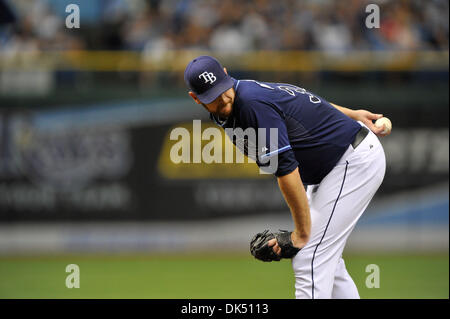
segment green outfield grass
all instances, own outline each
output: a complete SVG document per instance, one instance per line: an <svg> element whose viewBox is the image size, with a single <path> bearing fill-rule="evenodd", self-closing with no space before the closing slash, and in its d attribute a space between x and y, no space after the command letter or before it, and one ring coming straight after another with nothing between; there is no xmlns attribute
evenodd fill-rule
<svg viewBox="0 0 450 319"><path fill-rule="evenodd" d="M174 298L294 298L294 280L290 262L268 263L258 262L249 255L237 254L227 254L223 256L204 254L184 255L175 256L157 255L108 256L80 255L28 257L0 257L0 298L155 298L159 299ZM449 298L449 255L405 256L389 255L350 255L344 257L349 271L358 287L362 298ZM65 269L68 264L77 264L80 268L80 288L67 289L65 285L66 275ZM380 288L366 288L365 282L368 275L365 271L367 264L377 264L380 268Z"/></svg>

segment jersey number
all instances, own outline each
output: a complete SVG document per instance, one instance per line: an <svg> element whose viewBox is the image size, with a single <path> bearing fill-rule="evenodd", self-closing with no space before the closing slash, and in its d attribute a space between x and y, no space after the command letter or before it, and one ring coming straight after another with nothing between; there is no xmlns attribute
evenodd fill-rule
<svg viewBox="0 0 450 319"><path fill-rule="evenodd" d="M321 101L318 97L308 92L304 89L296 86L291 85L287 86L288 85L281 85L283 86L278 86L279 89L284 91L293 96L295 96L295 93L306 94L308 95L311 103L320 103Z"/></svg>
<svg viewBox="0 0 450 319"><path fill-rule="evenodd" d="M321 101L318 97L314 95L302 88L292 85L282 85L276 87L284 91L293 96L295 96L295 93L306 94L308 95L311 103L321 103ZM271 89L275 89L266 84L253 80L242 80L245 81L250 81L255 83L264 88Z"/></svg>

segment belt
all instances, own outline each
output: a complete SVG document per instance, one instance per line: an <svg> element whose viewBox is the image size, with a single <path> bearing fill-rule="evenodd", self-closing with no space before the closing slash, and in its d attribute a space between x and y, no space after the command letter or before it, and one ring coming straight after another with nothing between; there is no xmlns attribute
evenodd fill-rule
<svg viewBox="0 0 450 319"><path fill-rule="evenodd" d="M363 126L361 126L361 128L357 133L354 140L351 144L354 149L356 149L358 146L365 138L368 135L369 131L370 130Z"/></svg>

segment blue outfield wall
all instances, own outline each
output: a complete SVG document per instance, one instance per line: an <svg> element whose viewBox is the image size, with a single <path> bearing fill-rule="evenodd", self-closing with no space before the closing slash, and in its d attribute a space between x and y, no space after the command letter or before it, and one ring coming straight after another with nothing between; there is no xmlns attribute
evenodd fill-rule
<svg viewBox="0 0 450 319"><path fill-rule="evenodd" d="M448 227L449 223L449 200L448 187L443 186L441 190L436 193L414 196L417 193L407 194L397 199L390 199L390 202L376 204L373 208L369 208L367 213L362 216L359 222L358 226L396 226L401 225L420 226L435 226Z"/></svg>

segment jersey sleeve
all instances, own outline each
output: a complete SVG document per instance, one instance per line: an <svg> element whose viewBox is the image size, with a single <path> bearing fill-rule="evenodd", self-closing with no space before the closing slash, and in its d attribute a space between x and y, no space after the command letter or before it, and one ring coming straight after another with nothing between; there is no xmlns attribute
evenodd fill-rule
<svg viewBox="0 0 450 319"><path fill-rule="evenodd" d="M278 177L288 174L298 167L298 163L289 141L286 125L281 113L277 111L276 106L271 105L259 100L251 100L245 107L241 108L241 115L240 113L241 122L247 124L244 126L257 128L257 160L256 162L263 171L269 167L271 160L273 164L273 158L277 156L277 165L275 173L271 167L271 173ZM259 134L265 134L265 138L260 138Z"/></svg>

